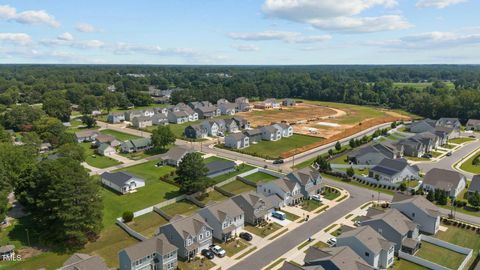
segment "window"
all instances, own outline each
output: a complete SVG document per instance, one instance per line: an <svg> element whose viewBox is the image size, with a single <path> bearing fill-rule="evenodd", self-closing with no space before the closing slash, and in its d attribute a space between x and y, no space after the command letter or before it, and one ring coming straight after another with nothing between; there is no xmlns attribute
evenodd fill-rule
<svg viewBox="0 0 480 270"><path fill-rule="evenodd" d="M203 234L199 234L198 237L199 240L202 240L203 238Z"/></svg>
<svg viewBox="0 0 480 270"><path fill-rule="evenodd" d="M415 213L413 211L412 216L413 217L415 217Z"/></svg>
<svg viewBox="0 0 480 270"><path fill-rule="evenodd" d="M187 239L187 246L190 246L192 243L192 239L188 238L190 239Z"/></svg>
<svg viewBox="0 0 480 270"><path fill-rule="evenodd" d="M210 231L206 231L205 235L206 233L206 237L210 237Z"/></svg>
<svg viewBox="0 0 480 270"><path fill-rule="evenodd" d="M365 256L368 257L369 257L369 252L365 252Z"/></svg>

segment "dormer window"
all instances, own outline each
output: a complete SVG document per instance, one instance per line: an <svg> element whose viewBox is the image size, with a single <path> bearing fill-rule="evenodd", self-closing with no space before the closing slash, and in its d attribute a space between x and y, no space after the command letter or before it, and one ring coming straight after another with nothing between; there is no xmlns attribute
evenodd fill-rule
<svg viewBox="0 0 480 270"><path fill-rule="evenodd" d="M365 252L365 256L368 257L369 257L369 252Z"/></svg>
<svg viewBox="0 0 480 270"><path fill-rule="evenodd" d="M187 246L190 246L193 242L191 238L188 238L187 241Z"/></svg>

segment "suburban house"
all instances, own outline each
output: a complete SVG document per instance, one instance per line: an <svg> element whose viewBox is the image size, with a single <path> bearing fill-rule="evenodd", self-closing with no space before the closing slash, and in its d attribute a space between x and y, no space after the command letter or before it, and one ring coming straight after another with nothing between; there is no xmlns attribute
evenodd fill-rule
<svg viewBox="0 0 480 270"><path fill-rule="evenodd" d="M59 270L82 270L86 269L91 270L111 270L107 266L103 259L99 256L91 256L87 254L79 253L75 253L64 262L62 267L59 268Z"/></svg>
<svg viewBox="0 0 480 270"><path fill-rule="evenodd" d="M265 221L269 214L273 212L274 206L270 200L262 194L252 191L242 193L231 198L231 200L241 208L244 214L244 218L245 222L249 224L254 226L261 223Z"/></svg>
<svg viewBox="0 0 480 270"><path fill-rule="evenodd" d="M215 106L202 106L204 107L199 107L194 109L194 111L199 115L197 116L201 119L206 119L215 117L220 116L220 109Z"/></svg>
<svg viewBox="0 0 480 270"><path fill-rule="evenodd" d="M394 145L390 143L376 143L361 147L349 153L349 158L352 163L362 165L374 165L378 164L385 158L395 159L402 158L404 149L402 145Z"/></svg>
<svg viewBox="0 0 480 270"><path fill-rule="evenodd" d="M153 125L168 125L169 123L169 121L167 115L159 113L157 114L155 114L151 119Z"/></svg>
<svg viewBox="0 0 480 270"><path fill-rule="evenodd" d="M188 106L192 108L193 109L197 109L197 108L213 106L213 104L211 102L207 101L192 101L194 102L189 102Z"/></svg>
<svg viewBox="0 0 480 270"><path fill-rule="evenodd" d="M441 214L437 206L432 203L422 196L417 195L413 196L400 193L396 193L394 196L390 207L396 209L405 215L409 218L414 222L418 224L420 232L423 232L434 235L439 230L440 224L440 218Z"/></svg>
<svg viewBox="0 0 480 270"><path fill-rule="evenodd" d="M132 121L132 126L136 128L140 128L141 129L146 128L153 125L152 121L152 117L142 116L138 116L140 117L134 117Z"/></svg>
<svg viewBox="0 0 480 270"><path fill-rule="evenodd" d="M270 126L266 126L260 127L260 129L262 133L262 138L263 140L272 141L277 141L281 139L282 137L282 133L280 129L272 125L268 125Z"/></svg>
<svg viewBox="0 0 480 270"><path fill-rule="evenodd" d="M303 200L304 196L301 191L301 186L297 182L289 180L288 178L281 178L276 180L265 183L259 182L257 185L257 192L266 195L264 196L276 195L282 200L280 206L295 205L299 203Z"/></svg>
<svg viewBox="0 0 480 270"><path fill-rule="evenodd" d="M190 115L187 112L183 111L169 111L167 117L169 122L171 123L180 124L185 123L191 121L190 119Z"/></svg>
<svg viewBox="0 0 480 270"><path fill-rule="evenodd" d="M421 141L413 137L408 138L397 141L397 145L403 147L405 156L416 157L420 157L423 155L427 152L427 148L425 144Z"/></svg>
<svg viewBox="0 0 480 270"><path fill-rule="evenodd" d="M244 131L243 134L249 137L250 144L251 143L256 143L261 141L262 139L262 133L260 129L256 128L257 129L249 129Z"/></svg>
<svg viewBox="0 0 480 270"><path fill-rule="evenodd" d="M206 130L208 135L211 136L215 137L218 136L219 128L218 124L214 121L210 120L204 120L200 125Z"/></svg>
<svg viewBox="0 0 480 270"><path fill-rule="evenodd" d="M467 196L474 194L476 192L480 193L480 175L474 175L472 179L468 188L467 192Z"/></svg>
<svg viewBox="0 0 480 270"><path fill-rule="evenodd" d="M155 107L153 110L155 111L155 115L162 114L165 116L168 114L168 109L165 107Z"/></svg>
<svg viewBox="0 0 480 270"><path fill-rule="evenodd" d="M323 188L322 183L322 177L318 171L310 167L307 167L290 173L286 176L290 181L294 181L300 185L301 191L305 199L311 198L311 196L320 194Z"/></svg>
<svg viewBox="0 0 480 270"><path fill-rule="evenodd" d="M203 208L198 212L200 216L202 216L207 223L213 230L213 237L219 241L224 242L228 240L238 233L240 233L237 231L243 229L244 225L244 214L242 209L235 203L230 199L228 199L221 202L216 203Z"/></svg>
<svg viewBox="0 0 480 270"><path fill-rule="evenodd" d="M170 270L177 269L177 254L178 248L170 243L166 237L162 234L156 236L121 250L118 255L119 257L119 270L145 270L149 269L162 270Z"/></svg>
<svg viewBox="0 0 480 270"><path fill-rule="evenodd" d="M191 125L186 127L184 131L184 133L187 138L198 139L204 138L208 136L208 131L206 128L199 124L195 124L197 125Z"/></svg>
<svg viewBox="0 0 480 270"><path fill-rule="evenodd" d="M277 108L277 109L281 107L282 103L273 98L269 98L271 99L266 99L263 103L270 104L271 108Z"/></svg>
<svg viewBox="0 0 480 270"><path fill-rule="evenodd" d="M218 133L222 133L224 134L226 130L226 121L223 119L214 119L213 122L215 122L218 126Z"/></svg>
<svg viewBox="0 0 480 270"><path fill-rule="evenodd" d="M386 181L392 183L399 183L408 180L419 180L419 168L416 166L410 166L405 159L395 159L384 158L381 162L369 170L369 177L380 180Z"/></svg>
<svg viewBox="0 0 480 270"><path fill-rule="evenodd" d="M428 118L426 119L412 122L409 127L409 131L413 133L416 133L427 132L435 130L436 122L435 120L429 119Z"/></svg>
<svg viewBox="0 0 480 270"><path fill-rule="evenodd" d="M121 142L117 140L114 136L105 134L99 134L95 139L95 146L99 146L102 144L107 144L113 147L116 147L120 145L121 143Z"/></svg>
<svg viewBox="0 0 480 270"><path fill-rule="evenodd" d="M443 127L451 128L459 130L461 126L461 124L458 118L441 118L437 120L436 125L436 126Z"/></svg>
<svg viewBox="0 0 480 270"><path fill-rule="evenodd" d="M136 191L136 189L145 186L145 181L142 179L134 175L127 172L116 172L112 173L108 172L101 173L101 182L106 186L122 194L132 193Z"/></svg>
<svg viewBox="0 0 480 270"><path fill-rule="evenodd" d="M424 190L431 191L437 190L437 189L449 192L449 197L455 198L465 189L466 185L466 177L462 174L456 171L437 168L433 168L425 174L422 184Z"/></svg>
<svg viewBox="0 0 480 270"><path fill-rule="evenodd" d="M182 160L186 154L191 152L190 150L179 146L175 146L171 148L166 152L167 153L161 155L161 158L165 164L177 167Z"/></svg>
<svg viewBox="0 0 480 270"><path fill-rule="evenodd" d="M159 228L158 234L164 234L170 243L178 248L178 256L187 260L196 256L202 249L208 249L212 242L212 236L213 230L200 215L197 213L189 217L185 217L178 215L174 216L170 221L170 222L164 225Z"/></svg>
<svg viewBox="0 0 480 270"><path fill-rule="evenodd" d="M479 131L480 129L480 120L476 119L469 119L466 124L466 129L468 130L472 130Z"/></svg>
<svg viewBox="0 0 480 270"><path fill-rule="evenodd" d="M124 116L126 121L131 121L134 119L132 118L138 117L145 116L141 110L130 110L132 111L128 111L124 112Z"/></svg>
<svg viewBox="0 0 480 270"><path fill-rule="evenodd" d="M235 171L236 169L236 163L232 161L214 161L209 163L208 163L204 166L208 169L207 170L206 176L210 178L211 178L231 172Z"/></svg>
<svg viewBox="0 0 480 270"><path fill-rule="evenodd" d="M94 130L83 130L85 131L81 131L75 132L75 135L77 142L81 143L82 142L90 142L94 141L96 137L100 134L98 131Z"/></svg>
<svg viewBox="0 0 480 270"><path fill-rule="evenodd" d="M122 112L112 112L108 114L107 118L107 122L112 123L119 123L125 121L125 114Z"/></svg>
<svg viewBox="0 0 480 270"><path fill-rule="evenodd" d="M338 235L336 247L348 246L370 265L376 269L387 269L394 263L394 243L387 240L373 229L369 226L362 226L350 231L344 232L339 236Z"/></svg>
<svg viewBox="0 0 480 270"><path fill-rule="evenodd" d="M14 257L15 255L15 246L10 244L11 245L8 245L0 246L0 261L2 260L6 260Z"/></svg>
<svg viewBox="0 0 480 270"><path fill-rule="evenodd" d="M218 104L218 102L217 101L217 105L220 110L221 115L234 115L236 112L236 104L232 103L229 103L228 101L225 103Z"/></svg>
<svg viewBox="0 0 480 270"><path fill-rule="evenodd" d="M252 107L249 102L248 98L244 97L239 97L235 99L236 110L242 112L250 111L252 108Z"/></svg>
<svg viewBox="0 0 480 270"><path fill-rule="evenodd" d="M39 153L45 153L53 149L53 147L51 143L45 142L47 143L41 143L39 147Z"/></svg>
<svg viewBox="0 0 480 270"><path fill-rule="evenodd" d="M236 122L239 129L249 129L250 127L250 122L244 118L236 116L232 118L235 122Z"/></svg>
<svg viewBox="0 0 480 270"><path fill-rule="evenodd" d="M250 141L249 137L242 133L233 133L225 137L225 146L234 149L242 149L250 146Z"/></svg>
<svg viewBox="0 0 480 270"><path fill-rule="evenodd" d="M225 131L231 133L235 133L240 131L239 127L238 126L236 121L232 119L226 119L224 120L225 126Z"/></svg>
<svg viewBox="0 0 480 270"><path fill-rule="evenodd" d="M102 156L109 156L116 153L116 149L108 144L107 143L103 143L99 145L95 151L96 151L96 153Z"/></svg>
<svg viewBox="0 0 480 270"><path fill-rule="evenodd" d="M277 123L272 125L275 127L281 130L281 136L284 137L289 137L293 135L293 127L285 123Z"/></svg>
<svg viewBox="0 0 480 270"><path fill-rule="evenodd" d="M286 106L286 107L290 106L294 106L296 105L296 101L294 99L288 98L286 100L285 98L282 102L282 106Z"/></svg>
<svg viewBox="0 0 480 270"><path fill-rule="evenodd" d="M425 147L425 151L428 152L429 152L435 149L439 146L439 141L438 137L435 133L429 132L423 132L421 133L415 134L412 138L416 139L422 143Z"/></svg>
<svg viewBox="0 0 480 270"><path fill-rule="evenodd" d="M312 246L307 249L306 254L304 260L305 269L321 269L350 270L371 270L375 269L359 256L357 254L354 250L347 246L340 247L322 248ZM279 268L282 270L288 270L285 268Z"/></svg>
<svg viewBox="0 0 480 270"><path fill-rule="evenodd" d="M151 149L153 146L150 138L137 138L139 139L134 139L126 141L121 144L121 151L125 153L129 153L147 150Z"/></svg>
<svg viewBox="0 0 480 270"><path fill-rule="evenodd" d="M399 211L396 209L389 209L385 211L378 210L371 208L367 211L367 215L361 221L361 226L369 226L371 227L386 239L391 242L395 243L395 252L402 251L413 255L420 246L418 225L405 216Z"/></svg>
<svg viewBox="0 0 480 270"><path fill-rule="evenodd" d="M216 103L217 105L218 106L222 104L230 103L227 99L223 98L220 99L216 101L218 102Z"/></svg>

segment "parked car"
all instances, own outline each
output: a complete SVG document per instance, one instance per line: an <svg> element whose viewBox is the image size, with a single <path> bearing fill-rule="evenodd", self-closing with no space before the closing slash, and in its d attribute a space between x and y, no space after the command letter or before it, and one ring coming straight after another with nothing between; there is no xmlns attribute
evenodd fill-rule
<svg viewBox="0 0 480 270"><path fill-rule="evenodd" d="M331 246L335 246L337 242L337 240L334 236L333 238L331 238L327 240L327 244L329 244Z"/></svg>
<svg viewBox="0 0 480 270"><path fill-rule="evenodd" d="M471 135L468 137L472 138L476 138L476 136L475 135Z"/></svg>
<svg viewBox="0 0 480 270"><path fill-rule="evenodd" d="M445 155L447 156L451 156L452 154L452 152L449 152Z"/></svg>
<svg viewBox="0 0 480 270"><path fill-rule="evenodd" d="M361 226L361 222L358 220L354 222L354 226L357 227Z"/></svg>
<svg viewBox="0 0 480 270"><path fill-rule="evenodd" d="M273 164L283 164L284 162L284 160L282 159L277 159L279 160L275 160L274 159Z"/></svg>
<svg viewBox="0 0 480 270"><path fill-rule="evenodd" d="M217 256L221 258L222 257L224 257L226 253L224 249L221 247L217 245L212 245L211 247L210 245L210 250Z"/></svg>
<svg viewBox="0 0 480 270"><path fill-rule="evenodd" d="M310 198L313 200L320 202L321 202L321 196L319 195L312 195Z"/></svg>
<svg viewBox="0 0 480 270"><path fill-rule="evenodd" d="M426 153L421 156L424 158L432 158L432 155L427 153Z"/></svg>
<svg viewBox="0 0 480 270"><path fill-rule="evenodd" d="M285 220L286 218L286 214L280 211L275 211L272 213L272 217L276 218L280 220Z"/></svg>
<svg viewBox="0 0 480 270"><path fill-rule="evenodd" d="M207 249L203 249L201 252L202 255L208 259L213 259L214 257L214 253L211 251Z"/></svg>
<svg viewBox="0 0 480 270"><path fill-rule="evenodd" d="M239 235L239 237L247 241L251 241L253 238L253 236L249 233L245 232L241 232Z"/></svg>

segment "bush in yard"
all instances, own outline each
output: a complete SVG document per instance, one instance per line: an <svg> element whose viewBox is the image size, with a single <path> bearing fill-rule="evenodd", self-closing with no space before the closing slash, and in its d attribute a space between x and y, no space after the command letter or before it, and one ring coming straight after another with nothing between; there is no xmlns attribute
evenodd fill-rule
<svg viewBox="0 0 480 270"><path fill-rule="evenodd" d="M406 183L401 183L399 187L399 188L401 191L405 191L407 188L407 187Z"/></svg>
<svg viewBox="0 0 480 270"><path fill-rule="evenodd" d="M128 222L127 223L132 221L134 217L134 215L132 211L126 211L122 214L122 218L124 222Z"/></svg>

